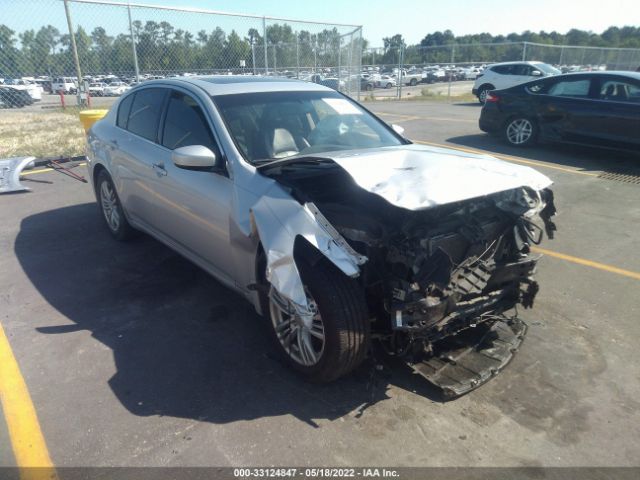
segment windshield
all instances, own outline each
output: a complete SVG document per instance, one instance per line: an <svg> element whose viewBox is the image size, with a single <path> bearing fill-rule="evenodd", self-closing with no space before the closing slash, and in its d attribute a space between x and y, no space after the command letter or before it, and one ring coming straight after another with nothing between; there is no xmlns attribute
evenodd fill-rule
<svg viewBox="0 0 640 480"><path fill-rule="evenodd" d="M541 64L535 64L534 66L539 69L543 71L544 73L554 75L561 74L561 71L554 67L548 64L544 63L539 63Z"/></svg>
<svg viewBox="0 0 640 480"><path fill-rule="evenodd" d="M250 163L255 164L288 157L334 151L402 145L403 141L393 132L381 122L356 104L335 92L265 92L259 93L226 95L213 97L223 119L240 152Z"/></svg>

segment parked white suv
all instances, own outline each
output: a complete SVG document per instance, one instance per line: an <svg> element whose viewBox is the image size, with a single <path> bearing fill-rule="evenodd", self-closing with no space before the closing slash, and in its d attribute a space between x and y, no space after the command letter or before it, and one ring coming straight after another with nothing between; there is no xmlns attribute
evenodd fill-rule
<svg viewBox="0 0 640 480"><path fill-rule="evenodd" d="M62 90L66 94L75 94L77 91L77 83L73 78L69 77L57 77L52 80L52 93L57 93Z"/></svg>
<svg viewBox="0 0 640 480"><path fill-rule="evenodd" d="M507 88L539 78L545 76L556 75L562 72L549 64L533 61L526 61L524 62L507 62L490 65L476 78L472 92L477 98L484 105L488 91Z"/></svg>

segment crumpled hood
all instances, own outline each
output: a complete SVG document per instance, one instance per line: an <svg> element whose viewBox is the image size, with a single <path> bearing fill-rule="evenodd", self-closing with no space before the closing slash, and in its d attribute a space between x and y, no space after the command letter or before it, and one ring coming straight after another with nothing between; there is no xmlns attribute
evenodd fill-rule
<svg viewBox="0 0 640 480"><path fill-rule="evenodd" d="M487 155L472 154L449 149L416 145L404 145L399 147L389 147L373 150L355 150L318 155L332 160L345 170L360 187L383 198L395 206L411 210L418 210L478 197L521 187L529 187L539 192L553 183L548 177L529 167L512 164Z"/></svg>

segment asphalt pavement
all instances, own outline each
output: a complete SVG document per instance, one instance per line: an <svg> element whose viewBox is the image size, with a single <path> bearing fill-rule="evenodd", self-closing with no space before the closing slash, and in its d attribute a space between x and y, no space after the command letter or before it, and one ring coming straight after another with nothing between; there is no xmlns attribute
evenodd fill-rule
<svg viewBox="0 0 640 480"><path fill-rule="evenodd" d="M389 122L402 125L414 141L494 154L504 159L535 168L552 178L559 213L557 237L541 245L548 252L539 264L537 277L542 287L533 309L519 312L530 328L522 348L505 370L480 389L448 403L420 377L389 359L366 363L352 375L327 386L306 383L279 362L267 337L267 326L241 298L159 243L145 235L126 245L113 241L102 224L90 186L50 170L23 177L33 192L0 196L0 321L31 398L48 453L54 466L339 466L638 466L640 411L639 286L640 184L601 179L603 172L634 172L640 176L640 158L626 154L577 147L546 145L524 150L510 148L478 130L479 105L384 101L365 104ZM0 417L0 466L16 465L16 439Z"/></svg>

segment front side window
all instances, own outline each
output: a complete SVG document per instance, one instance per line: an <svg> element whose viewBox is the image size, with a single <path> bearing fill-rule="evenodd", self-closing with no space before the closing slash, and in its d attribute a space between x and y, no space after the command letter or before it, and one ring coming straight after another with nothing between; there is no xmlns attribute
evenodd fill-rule
<svg viewBox="0 0 640 480"><path fill-rule="evenodd" d="M276 159L322 152L383 147L403 144L402 140L386 126L355 103L334 92L267 92L261 93L226 95L214 97L215 102L236 145L244 157L251 163L260 163Z"/></svg>
<svg viewBox="0 0 640 480"><path fill-rule="evenodd" d="M196 101L190 96L177 91L173 91L170 97L168 105L162 140L162 145L172 150L181 147L193 145L202 145L207 147L217 154L218 152L214 139L202 110Z"/></svg>
<svg viewBox="0 0 640 480"><path fill-rule="evenodd" d="M619 80L607 80L601 84L599 98L603 100L617 101L622 102L640 103L640 86L623 80Z"/></svg>
<svg viewBox="0 0 640 480"><path fill-rule="evenodd" d="M513 65L513 70L512 74L514 75L525 76L531 76L532 74L532 69L530 65L524 64L515 64L517 65Z"/></svg>
<svg viewBox="0 0 640 480"><path fill-rule="evenodd" d="M555 96L562 96L578 98L587 98L589 95L590 83L590 79L583 79L579 80L564 80L552 84L547 92L548 95Z"/></svg>
<svg viewBox="0 0 640 480"><path fill-rule="evenodd" d="M544 63L538 63L540 64L535 64L535 67L543 72L548 75L554 75L561 74L560 70L548 64Z"/></svg>
<svg viewBox="0 0 640 480"><path fill-rule="evenodd" d="M130 132L152 141L157 141L157 135L160 116L166 92L166 89L156 88L148 88L137 92L132 103L128 117L127 128Z"/></svg>

